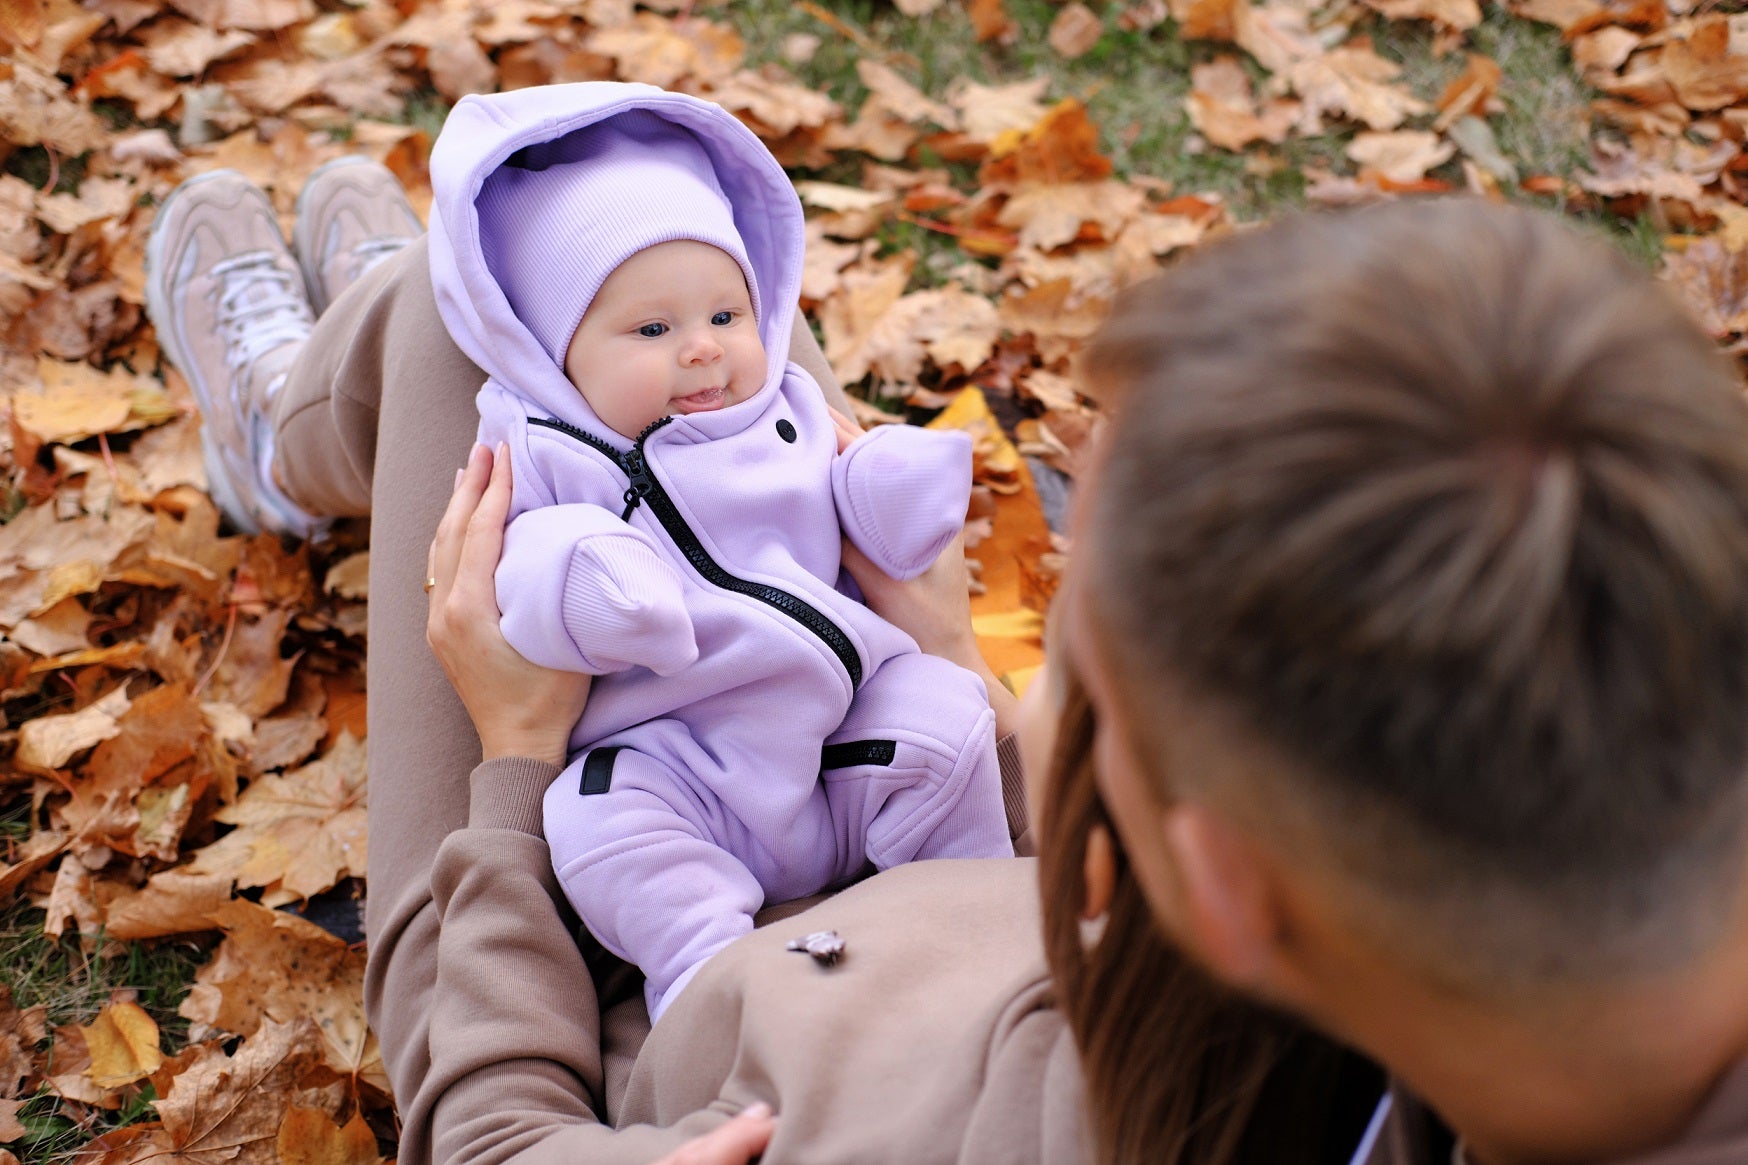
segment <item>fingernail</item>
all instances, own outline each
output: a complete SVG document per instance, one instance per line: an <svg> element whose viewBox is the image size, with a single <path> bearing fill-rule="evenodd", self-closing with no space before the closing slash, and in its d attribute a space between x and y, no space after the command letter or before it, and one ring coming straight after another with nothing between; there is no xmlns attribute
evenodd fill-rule
<svg viewBox="0 0 1748 1165"><path fill-rule="evenodd" d="M769 1118L772 1114L771 1106L767 1102L759 1101L744 1108L740 1115L751 1119L760 1120Z"/></svg>
<svg viewBox="0 0 1748 1165"><path fill-rule="evenodd" d="M507 443L501 441L497 444L495 452L498 457L508 457L508 451Z"/></svg>
<svg viewBox="0 0 1748 1165"><path fill-rule="evenodd" d="M465 469L458 469L455 473L454 482L452 486L452 492L459 488L465 473Z"/></svg>

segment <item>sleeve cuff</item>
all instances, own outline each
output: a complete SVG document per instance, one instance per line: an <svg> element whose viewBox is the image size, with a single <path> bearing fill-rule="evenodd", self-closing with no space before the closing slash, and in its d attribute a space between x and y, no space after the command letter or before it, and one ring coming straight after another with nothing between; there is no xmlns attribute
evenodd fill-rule
<svg viewBox="0 0 1748 1165"><path fill-rule="evenodd" d="M469 828L507 829L542 837L542 806L546 789L560 773L561 767L547 762L524 758L501 758L483 762L474 769L470 778Z"/></svg>
<svg viewBox="0 0 1748 1165"><path fill-rule="evenodd" d="M1025 776L1016 734L1010 733L999 738L995 744L1010 838L1018 840L1030 827Z"/></svg>

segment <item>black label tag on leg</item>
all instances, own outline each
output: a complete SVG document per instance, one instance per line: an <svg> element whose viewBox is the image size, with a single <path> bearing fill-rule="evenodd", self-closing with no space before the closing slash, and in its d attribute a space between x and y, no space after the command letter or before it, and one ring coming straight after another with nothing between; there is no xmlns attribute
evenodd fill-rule
<svg viewBox="0 0 1748 1165"><path fill-rule="evenodd" d="M827 745L822 748L821 770L824 771L862 765L890 766L895 758L896 742L892 740L863 740Z"/></svg>
<svg viewBox="0 0 1748 1165"><path fill-rule="evenodd" d="M585 759L579 786L579 795L594 795L609 791L613 768L621 746L595 749Z"/></svg>

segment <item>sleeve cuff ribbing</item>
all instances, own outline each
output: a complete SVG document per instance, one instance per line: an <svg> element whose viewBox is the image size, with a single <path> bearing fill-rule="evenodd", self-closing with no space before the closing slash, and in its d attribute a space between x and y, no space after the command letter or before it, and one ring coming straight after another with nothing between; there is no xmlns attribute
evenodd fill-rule
<svg viewBox="0 0 1748 1165"><path fill-rule="evenodd" d="M542 837L542 804L546 789L561 771L560 767L544 761L512 757L484 761L474 769L470 778L469 828L507 829Z"/></svg>

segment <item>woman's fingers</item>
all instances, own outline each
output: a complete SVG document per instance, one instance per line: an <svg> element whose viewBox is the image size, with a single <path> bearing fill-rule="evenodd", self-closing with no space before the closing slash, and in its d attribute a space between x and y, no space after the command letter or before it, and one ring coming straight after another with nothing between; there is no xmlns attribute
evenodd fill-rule
<svg viewBox="0 0 1748 1165"><path fill-rule="evenodd" d="M750 1106L713 1131L689 1142L660 1160L654 1165L747 1165L766 1149L775 1131L776 1121L768 1105L761 1103Z"/></svg>
<svg viewBox="0 0 1748 1165"><path fill-rule="evenodd" d="M501 443L489 456L489 477L467 522L456 570L456 580L470 586L490 585L502 551L503 533L512 495L510 462L507 447Z"/></svg>
<svg viewBox="0 0 1748 1165"><path fill-rule="evenodd" d="M833 420L838 452L842 453L853 441L864 434L864 430L852 419L835 408L828 406L828 410Z"/></svg>
<svg viewBox="0 0 1748 1165"><path fill-rule="evenodd" d="M451 498L439 523L428 556L428 577L435 580L431 596L434 611L447 593L455 575L462 551L465 532L487 484L492 460L483 446L476 444L470 451L467 463L458 476Z"/></svg>

